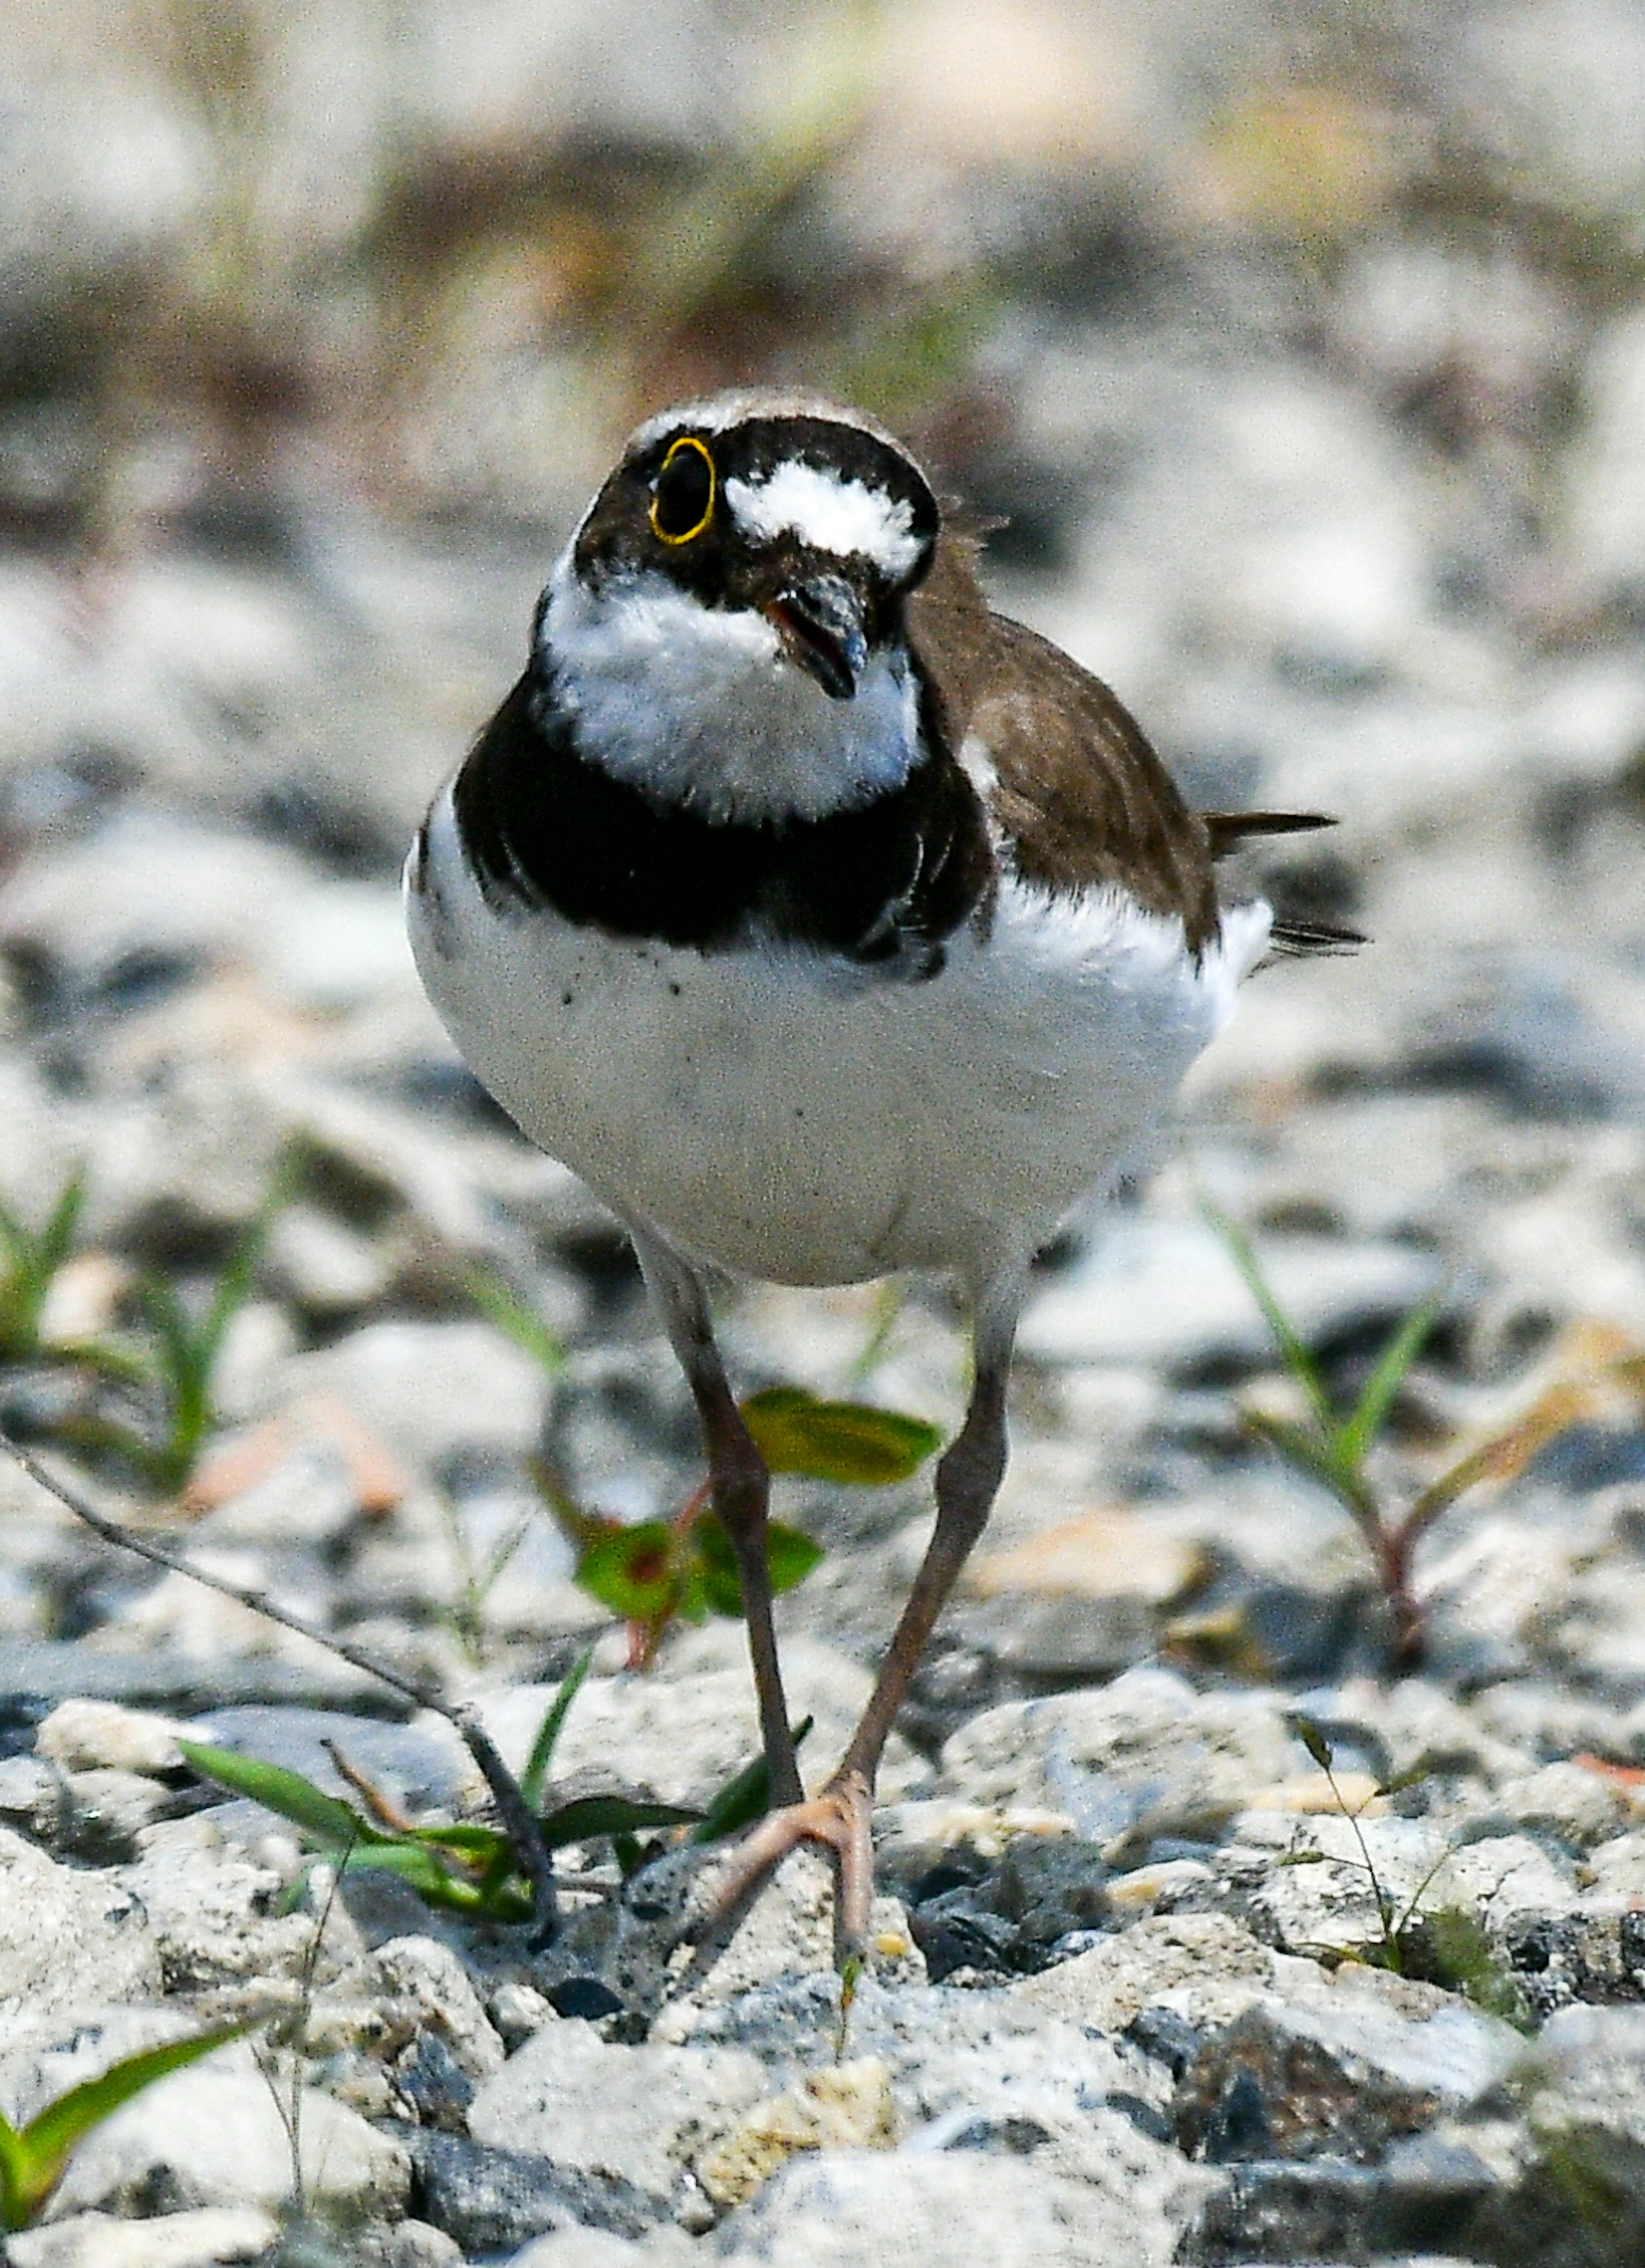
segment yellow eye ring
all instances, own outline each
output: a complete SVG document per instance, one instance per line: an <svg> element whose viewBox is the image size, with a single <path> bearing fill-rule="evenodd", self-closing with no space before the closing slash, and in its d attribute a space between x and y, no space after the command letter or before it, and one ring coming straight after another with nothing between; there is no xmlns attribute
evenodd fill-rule
<svg viewBox="0 0 1645 2268"><path fill-rule="evenodd" d="M668 450L658 476L649 512L649 526L660 541L674 547L688 543L704 533L712 516L717 495L717 478L712 457L702 439L687 434L677 438ZM707 475L706 496L700 512L692 524L680 531L665 527L660 517L660 507L664 500L664 485L671 469L688 451L701 460Z"/></svg>

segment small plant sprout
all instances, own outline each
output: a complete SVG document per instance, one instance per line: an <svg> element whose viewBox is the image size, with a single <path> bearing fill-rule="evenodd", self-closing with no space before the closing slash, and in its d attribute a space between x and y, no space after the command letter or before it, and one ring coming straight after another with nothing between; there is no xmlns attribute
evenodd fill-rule
<svg viewBox="0 0 1645 2268"><path fill-rule="evenodd" d="M246 2025L232 2024L136 2052L119 2060L99 2076L72 2088L19 2129L0 2116L0 2230L11 2234L27 2228L48 2202L77 2146L94 2127L148 2087L244 2034Z"/></svg>
<svg viewBox="0 0 1645 2268"><path fill-rule="evenodd" d="M1368 1803L1415 1785L1423 1775L1420 1768L1379 1783L1358 1802L1350 1804L1336 1772L1334 1750L1322 1728L1304 1712L1292 1711L1286 1720L1326 1780L1338 1815L1348 1824L1360 1854L1357 1860L1340 1861L1363 1874L1376 1917L1380 1942L1362 1957L1398 1976L1417 1977L1461 1992L1476 2006L1523 2029L1528 2021L1525 2004L1514 1978L1492 1949L1476 1911L1461 1905L1423 1909L1423 1903L1453 1854L1450 1845L1445 1846L1402 1904L1391 1896L1378 1872L1361 1822ZM1328 1854L1316 1848L1293 1852L1284 1862L1295 1866L1324 1863Z"/></svg>
<svg viewBox="0 0 1645 2268"><path fill-rule="evenodd" d="M520 1925L534 1918L535 1901L509 1836L497 1828L477 1823L410 1821L334 1744L327 1744L337 1773L361 1800L358 1808L289 1769L205 1743L182 1741L179 1749L196 1774L285 1818L336 1876L364 1867L395 1874L431 1906L476 1921ZM547 1708L518 1784L548 1852L609 1840L623 1878L645 1861L641 1833L690 1829L693 1843L713 1843L751 1824L769 1809L769 1779L763 1755L734 1773L702 1809L612 1793L587 1794L542 1808L554 1753L572 1705L590 1671L592 1646L575 1661ZM793 1727L797 1747L812 1729L809 1716Z"/></svg>
<svg viewBox="0 0 1645 2268"><path fill-rule="evenodd" d="M173 1495L187 1484L218 1420L215 1390L218 1368L230 1327L251 1296L272 1219L291 1192L291 1172L281 1167L256 1217L232 1249L201 1312L196 1313L173 1282L151 1275L140 1285L139 1298L150 1334L148 1348L134 1360L125 1358L125 1374L142 1388L159 1422L147 1425L103 1415L76 1418L59 1429L69 1444L110 1454L131 1466L156 1490Z"/></svg>
<svg viewBox="0 0 1645 2268"><path fill-rule="evenodd" d="M1437 1293L1399 1323L1387 1339L1357 1400L1345 1416L1333 1409L1319 1366L1280 1305L1243 1230L1208 1204L1204 1208L1260 1308L1291 1378L1301 1390L1307 1415L1301 1422L1249 1400L1241 1411L1246 1426L1337 1498L1352 1517L1370 1551L1392 1623L1391 1653L1396 1668L1420 1668L1427 1648L1427 1616L1413 1584L1416 1549L1441 1514L1474 1487L1514 1479L1547 1442L1605 1409L1621 1392L1635 1399L1645 1394L1645 1355L1607 1326L1579 1325L1568 1336L1531 1395L1506 1418L1490 1425L1435 1477L1398 1504L1369 1469L1398 1396L1442 1313L1445 1294Z"/></svg>
<svg viewBox="0 0 1645 2268"><path fill-rule="evenodd" d="M558 1525L579 1551L574 1580L629 1625L631 1668L650 1668L666 1629L678 1617L697 1621L712 1612L735 1618L743 1613L741 1591L729 1537L710 1506L706 1484L695 1491L674 1519L629 1525L582 1509L540 1473L539 1483ZM782 1387L755 1395L741 1405L741 1413L770 1471L853 1485L885 1485L910 1477L941 1443L941 1431L923 1420L855 1402L822 1400L800 1388ZM798 1529L771 1521L767 1530L768 1565L774 1594L794 1587L822 1558L822 1549Z"/></svg>
<svg viewBox="0 0 1645 2268"><path fill-rule="evenodd" d="M11 1207L0 1202L0 1363L25 1363L74 1351L48 1345L41 1336L47 1300L54 1281L70 1256L87 1193L85 1167L77 1167L61 1190L42 1228L33 1231Z"/></svg>

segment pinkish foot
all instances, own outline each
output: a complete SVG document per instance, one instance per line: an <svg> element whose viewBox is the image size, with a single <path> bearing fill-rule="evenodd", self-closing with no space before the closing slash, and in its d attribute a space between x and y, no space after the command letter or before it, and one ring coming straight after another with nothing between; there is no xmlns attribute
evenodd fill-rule
<svg viewBox="0 0 1645 2268"><path fill-rule="evenodd" d="M766 1884L783 1860L805 1842L822 1845L831 1853L836 1880L835 1941L838 1966L861 1959L867 1948L873 1893L873 1864L869 1827L873 1798L871 1786L859 1772L843 1771L815 1796L771 1812L749 1832L717 1879L700 1928L704 1936L732 1922Z"/></svg>

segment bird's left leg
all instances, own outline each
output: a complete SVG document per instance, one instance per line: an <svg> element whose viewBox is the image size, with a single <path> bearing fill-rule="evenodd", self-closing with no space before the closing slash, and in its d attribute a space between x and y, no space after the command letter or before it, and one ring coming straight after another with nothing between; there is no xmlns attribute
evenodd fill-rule
<svg viewBox="0 0 1645 2268"><path fill-rule="evenodd" d="M870 1816L877 1773L885 1744L935 1623L988 1517L1003 1474L1007 1454L1006 1400L1011 1352L1023 1288L1016 1275L995 1285L977 1309L974 1382L964 1423L936 1469L936 1527L866 1708L837 1771L816 1798L771 1812L748 1836L716 1892L715 1916L727 1915L745 1900L782 1859L803 1840L824 1845L832 1852L837 1873L836 1942L842 1961L861 1954L867 1946L873 1893Z"/></svg>
<svg viewBox="0 0 1645 2268"><path fill-rule="evenodd" d="M737 1406L714 1339L704 1288L696 1271L654 1233L630 1223L631 1232L643 1271L697 1407L708 1461L712 1501L733 1549L743 1601L771 1801L784 1806L799 1802L802 1793L776 1645L767 1540L770 1474Z"/></svg>

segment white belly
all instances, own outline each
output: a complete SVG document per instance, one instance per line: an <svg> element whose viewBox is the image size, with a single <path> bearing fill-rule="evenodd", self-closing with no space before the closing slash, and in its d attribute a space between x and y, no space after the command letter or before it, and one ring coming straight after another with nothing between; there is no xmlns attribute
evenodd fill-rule
<svg viewBox="0 0 1645 2268"><path fill-rule="evenodd" d="M925 983L890 982L808 951L741 948L707 954L610 938L534 908L498 914L485 905L460 851L447 790L430 814L429 893L409 895L411 943L428 993L469 1066L535 1143L573 1168L620 1213L652 1225L684 1253L749 1277L805 1285L853 1282L909 1266L955 1270L974 1285L1039 1246L1081 1194L1119 1171L1166 1113L1184 1073L1228 1015L1235 987L1266 943L1267 909L1240 908L1198 970L1183 951L1178 923L1140 913L1117 895L1082 904L1007 884L987 938L955 935L943 972Z"/></svg>

